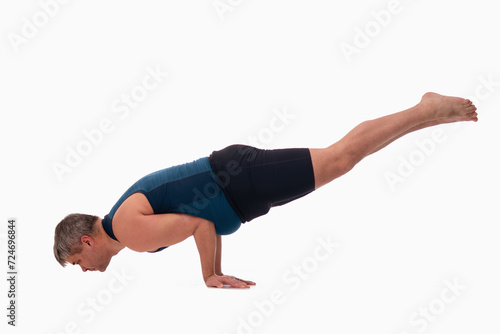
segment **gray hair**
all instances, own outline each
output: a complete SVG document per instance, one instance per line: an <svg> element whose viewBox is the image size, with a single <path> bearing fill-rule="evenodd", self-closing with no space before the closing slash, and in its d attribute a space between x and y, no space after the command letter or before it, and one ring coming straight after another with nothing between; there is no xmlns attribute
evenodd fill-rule
<svg viewBox="0 0 500 334"><path fill-rule="evenodd" d="M85 235L90 236L94 236L96 232L96 223L99 217L93 215L81 214L69 214L55 227L54 246L53 248L55 257L61 266L65 267L67 257L82 252L82 246L80 242L81 237Z"/></svg>

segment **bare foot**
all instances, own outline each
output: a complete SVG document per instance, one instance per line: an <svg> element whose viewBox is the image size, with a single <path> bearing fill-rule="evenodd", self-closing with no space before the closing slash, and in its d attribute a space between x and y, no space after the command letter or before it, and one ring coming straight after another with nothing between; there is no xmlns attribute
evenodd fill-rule
<svg viewBox="0 0 500 334"><path fill-rule="evenodd" d="M450 97L430 92L423 95L422 99L419 105L432 114L431 119L442 119L448 122L465 121L472 121L476 122L478 119L476 111L477 109L470 100L457 97Z"/></svg>

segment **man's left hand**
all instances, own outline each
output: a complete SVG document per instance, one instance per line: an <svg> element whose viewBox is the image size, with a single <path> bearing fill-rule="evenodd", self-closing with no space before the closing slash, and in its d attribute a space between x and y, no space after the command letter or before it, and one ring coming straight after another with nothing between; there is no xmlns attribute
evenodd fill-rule
<svg viewBox="0 0 500 334"><path fill-rule="evenodd" d="M248 288L252 285L257 285L254 282L240 279L233 276L221 275L212 275L205 279L206 287L212 287L223 288L225 284L233 288Z"/></svg>

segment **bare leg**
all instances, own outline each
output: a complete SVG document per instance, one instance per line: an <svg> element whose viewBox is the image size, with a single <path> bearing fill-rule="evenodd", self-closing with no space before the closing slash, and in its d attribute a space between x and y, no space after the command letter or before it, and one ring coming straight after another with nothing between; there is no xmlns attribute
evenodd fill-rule
<svg viewBox="0 0 500 334"><path fill-rule="evenodd" d="M330 182L334 179L346 173L365 157L381 149L397 139L409 133L423 128L440 124L462 121L477 121L476 109L470 100L454 97L448 97L433 93L426 93L418 105L404 111L361 123L352 130L338 142L324 149L310 149L316 183L316 189Z"/></svg>
<svg viewBox="0 0 500 334"><path fill-rule="evenodd" d="M426 122L420 124L414 127L403 133L398 135L387 142L384 143L378 147L373 150L370 154L372 154L380 150L388 145L394 141L404 136L405 135L418 130L433 126L442 124L449 123L457 122L458 121L453 119L447 120L439 119L437 120L433 120Z"/></svg>

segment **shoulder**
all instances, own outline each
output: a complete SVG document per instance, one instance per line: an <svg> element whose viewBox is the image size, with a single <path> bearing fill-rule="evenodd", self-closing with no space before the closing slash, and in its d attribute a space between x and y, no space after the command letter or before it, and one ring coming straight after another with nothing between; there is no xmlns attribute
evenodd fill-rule
<svg viewBox="0 0 500 334"><path fill-rule="evenodd" d="M134 242L140 235L144 228L145 220L145 216L154 214L154 213L152 208L144 194L140 193L134 193L123 202L117 210L113 218L113 231L117 239L125 246L134 250Z"/></svg>
<svg viewBox="0 0 500 334"><path fill-rule="evenodd" d="M148 200L144 194L140 192L136 192L131 195L126 199L122 203L115 213L115 218L122 218L132 214L132 215L139 214L144 215L155 214Z"/></svg>

